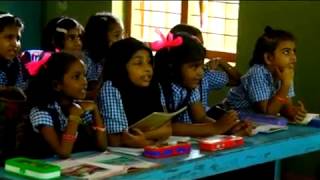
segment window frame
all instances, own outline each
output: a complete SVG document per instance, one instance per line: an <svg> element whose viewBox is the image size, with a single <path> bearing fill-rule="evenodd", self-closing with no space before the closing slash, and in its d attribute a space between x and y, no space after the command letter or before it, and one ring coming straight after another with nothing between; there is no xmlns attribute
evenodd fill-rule
<svg viewBox="0 0 320 180"><path fill-rule="evenodd" d="M236 54L234 53L218 51L208 50L207 49L206 58L210 59L217 58L221 58L227 61L228 62L236 62ZM131 0L129 0L124 2L124 12L126 12L124 16L124 27L126 31L126 32L129 36L131 33L131 26L132 8L132 4ZM187 24L188 16L188 1L181 0L181 14L180 23L184 23Z"/></svg>

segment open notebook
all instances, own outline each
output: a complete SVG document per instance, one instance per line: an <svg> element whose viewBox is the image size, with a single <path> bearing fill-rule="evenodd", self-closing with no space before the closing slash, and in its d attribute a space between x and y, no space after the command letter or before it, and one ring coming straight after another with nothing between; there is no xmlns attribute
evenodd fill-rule
<svg viewBox="0 0 320 180"><path fill-rule="evenodd" d="M141 130L142 131L148 131L156 129L160 127L170 120L175 116L181 113L187 109L186 105L185 107L182 108L175 112L170 113L164 112L154 112L142 119L137 122L129 127L130 128L136 128Z"/></svg>
<svg viewBox="0 0 320 180"><path fill-rule="evenodd" d="M137 158L124 155L114 154L109 152L101 153L81 158L73 159L60 160L52 163L61 167L62 175L65 176L74 178L79 179L101 179L107 178L111 176L117 175L148 168L159 166L159 164L142 160Z"/></svg>

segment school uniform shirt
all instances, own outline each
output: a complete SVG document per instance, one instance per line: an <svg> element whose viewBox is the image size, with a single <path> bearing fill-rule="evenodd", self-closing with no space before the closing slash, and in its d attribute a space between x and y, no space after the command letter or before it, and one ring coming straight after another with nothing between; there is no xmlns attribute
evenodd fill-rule
<svg viewBox="0 0 320 180"><path fill-rule="evenodd" d="M54 125L53 121L58 120L59 120L60 124L60 131L63 132L67 126L68 122L68 118L66 117L62 111L61 106L56 102L52 103L54 104L50 104L46 107L49 109L57 112L58 116L58 119L53 119L52 115L47 111L41 109L41 110L37 107L33 107L30 112L29 116L33 129L35 132L39 132L38 127L41 125L52 127L54 127ZM83 123L86 124L91 124L93 116L92 115L90 112L85 112L82 118Z"/></svg>
<svg viewBox="0 0 320 180"><path fill-rule="evenodd" d="M178 108L183 108L180 106L184 106L182 104L187 96L187 89L177 84L173 83L171 85L173 100L173 107L176 111L180 109ZM192 117L190 117L190 112L189 114L188 108L187 110L183 112L174 119L176 120L174 121L188 124L192 124ZM198 88L191 90L191 92L190 97L187 103L187 105L190 105L200 101L200 93L199 88ZM162 95L161 102L163 105L164 107L165 105L165 100L164 95ZM164 94L162 88L161 89L161 94Z"/></svg>
<svg viewBox="0 0 320 180"><path fill-rule="evenodd" d="M222 71L210 70L205 71L205 72L199 88L201 97L201 101L207 112L210 108L208 104L208 94L211 92L209 91L221 89L225 86L226 86L229 81L229 78L226 72Z"/></svg>
<svg viewBox="0 0 320 180"><path fill-rule="evenodd" d="M226 106L236 110L242 111L253 112L253 106L255 102L271 99L280 87L281 83L279 80L275 82L274 81L271 73L264 65L260 65L256 64L251 67L246 74L241 77L241 84L238 86L230 89L227 96L226 103L225 101ZM288 97L292 98L295 94L293 85L289 88Z"/></svg>
<svg viewBox="0 0 320 180"><path fill-rule="evenodd" d="M87 74L86 76L88 81L95 80L99 80L100 76L101 77L103 69L103 64L100 62L95 62L89 57L87 53L85 53L85 56L84 61L87 67Z"/></svg>
<svg viewBox="0 0 320 180"><path fill-rule="evenodd" d="M16 78L15 84L14 86L23 89L21 90L25 90L27 87L27 80L26 73L23 72L22 67L23 66L21 62L18 59L19 65L19 67L18 74ZM8 86L8 81L7 74L2 70L0 70L0 86ZM12 62L7 64L8 68L14 63Z"/></svg>
<svg viewBox="0 0 320 180"><path fill-rule="evenodd" d="M121 95L120 91L115 87L113 85L111 81L105 81L103 84L98 97L98 102L100 109L100 111L105 122L107 129L108 133L112 134L119 133L123 132L129 128L128 119L125 112ZM160 95L161 105L164 98L162 92ZM138 102L136 106L139 106Z"/></svg>

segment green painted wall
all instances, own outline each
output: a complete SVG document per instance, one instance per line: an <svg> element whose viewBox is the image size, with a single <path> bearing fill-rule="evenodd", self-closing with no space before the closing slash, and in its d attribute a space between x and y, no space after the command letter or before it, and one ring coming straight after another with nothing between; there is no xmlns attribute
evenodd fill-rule
<svg viewBox="0 0 320 180"><path fill-rule="evenodd" d="M239 38L238 40L237 65L243 74L247 69L249 60L256 40L259 35L262 34L265 26L270 25L275 28L280 28L291 32L297 37L297 66L295 76L295 81L296 99L302 99L307 108L310 112L315 112L320 113L320 85L319 81L320 77L319 71L320 63L320 53L318 53L320 46L320 12L320 2L304 1L240 1L239 25L238 32Z"/></svg>
<svg viewBox="0 0 320 180"><path fill-rule="evenodd" d="M99 11L107 11L111 12L111 1L87 1L81 0L83 1L48 1L44 2L44 9L43 7L44 15L44 21L43 23L45 24L51 19L58 16L63 15L72 17L76 19L84 26L91 15Z"/></svg>
<svg viewBox="0 0 320 180"><path fill-rule="evenodd" d="M320 78L320 74L318 74L320 65L320 53L316 53L320 50L320 12L320 2L314 1L240 1L239 23L238 32L237 65L241 73L245 73L248 68L248 62L252 53L256 39L262 34L265 26L268 25L275 28L280 28L291 32L297 37L297 66L295 76L295 86L296 96L295 100L301 99L305 104L307 108L310 112L315 112L320 113L320 84L318 78ZM226 94L227 88L216 92L212 92L209 101L211 103L220 102Z"/></svg>
<svg viewBox="0 0 320 180"><path fill-rule="evenodd" d="M42 4L41 1L0 1L0 10L9 12L15 15L20 17L23 20L25 27L24 31L22 35L22 49L28 49L35 48L39 47L40 43L40 36L39 36L41 29L41 8Z"/></svg>
<svg viewBox="0 0 320 180"><path fill-rule="evenodd" d="M238 33L239 37L238 39L237 66L243 74L248 68L248 62L251 56L255 42L258 36L263 33L264 28L266 25L270 25L275 28L280 28L291 32L297 37L297 67L295 75L295 87L297 98L303 100L307 108L311 112L315 112L320 113L320 73L319 69L320 65L320 41L320 2L304 1L240 1L239 24ZM288 159L282 162L283 170L293 172L305 176L314 176L320 167L319 159L320 153L319 152Z"/></svg>

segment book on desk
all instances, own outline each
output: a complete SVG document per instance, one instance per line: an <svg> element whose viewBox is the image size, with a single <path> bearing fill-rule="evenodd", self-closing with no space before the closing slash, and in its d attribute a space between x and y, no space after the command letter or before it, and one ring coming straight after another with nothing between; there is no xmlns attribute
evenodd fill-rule
<svg viewBox="0 0 320 180"><path fill-rule="evenodd" d="M288 129L288 121L285 117L279 116L262 114L247 112L240 112L239 115L240 119L245 120L251 121L252 122L254 127L252 133L254 134L263 133L267 133L267 134Z"/></svg>
<svg viewBox="0 0 320 180"><path fill-rule="evenodd" d="M124 174L130 172L153 167L159 166L159 164L151 162L145 161L141 159L129 156L121 155L108 152L96 154L90 156L90 155L82 158L62 160L56 161L52 163L61 167L61 174L64 176L72 177L80 179L97 179L110 177L115 175Z"/></svg>

